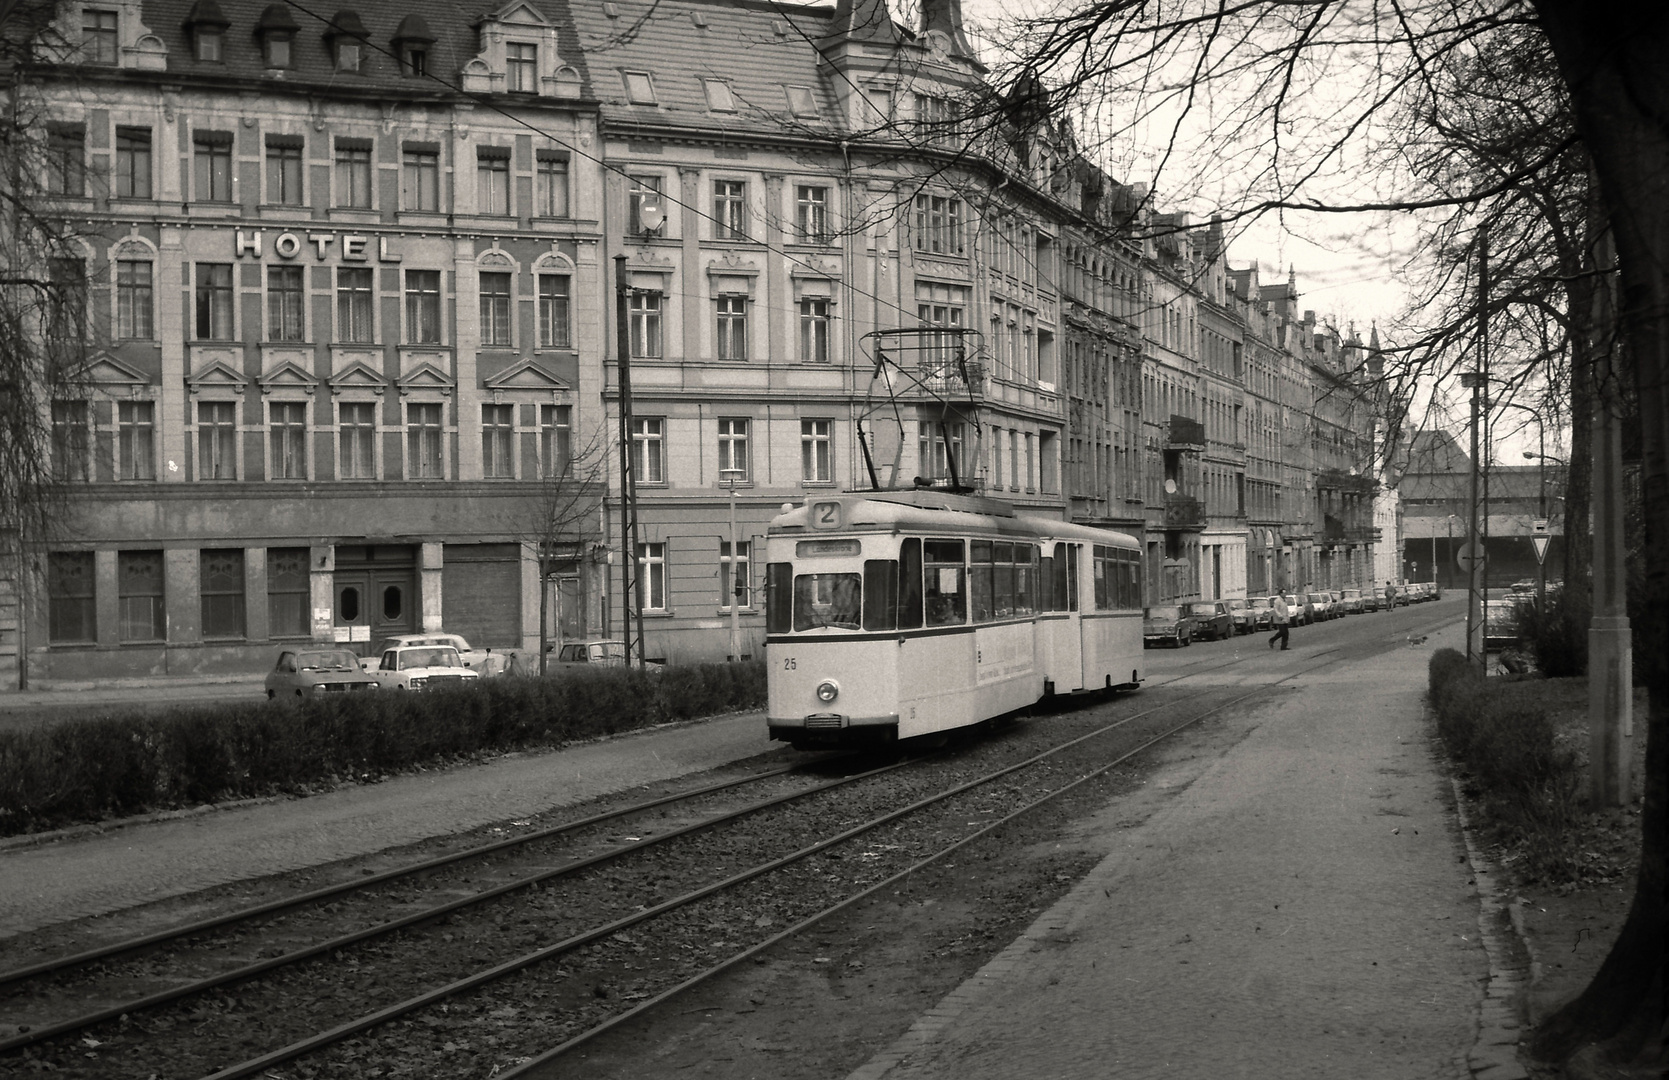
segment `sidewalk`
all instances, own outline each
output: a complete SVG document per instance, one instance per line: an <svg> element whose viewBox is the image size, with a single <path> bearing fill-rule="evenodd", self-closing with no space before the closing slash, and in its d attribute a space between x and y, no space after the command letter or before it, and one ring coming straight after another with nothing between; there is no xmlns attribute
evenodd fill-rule
<svg viewBox="0 0 1669 1080"><path fill-rule="evenodd" d="M76 830L53 843L32 843L28 836L0 842L0 938L72 919L101 914L226 883L279 874L536 813L664 779L699 772L772 750L762 713L751 713L650 730L557 751L509 756L476 765L394 778L376 785L350 787L302 799L275 799L99 829Z"/></svg>
<svg viewBox="0 0 1669 1080"><path fill-rule="evenodd" d="M1093 872L1032 925L1027 933L919 1020L905 1036L850 1075L849 1080L1048 1080L1086 1078L1393 1080L1524 1077L1512 1055L1513 1021L1495 1002L1510 975L1500 943L1480 944L1480 895L1450 798L1423 731L1425 665L1434 648L1460 643L1464 633L1451 627L1425 642L1297 680L1297 688L1249 716L1227 720L1242 737L1222 756L1178 753L1148 783L1151 817L1131 828L1132 806L1120 804L1083 830L1109 852Z"/></svg>

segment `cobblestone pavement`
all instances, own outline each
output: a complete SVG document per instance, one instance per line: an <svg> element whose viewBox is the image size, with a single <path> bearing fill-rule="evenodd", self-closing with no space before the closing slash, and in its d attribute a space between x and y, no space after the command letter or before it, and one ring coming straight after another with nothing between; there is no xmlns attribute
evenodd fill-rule
<svg viewBox="0 0 1669 1080"><path fill-rule="evenodd" d="M1480 942L1479 897L1444 780L1425 738L1422 696L1430 651L1463 636L1451 629L1369 659L1298 679L1280 701L1223 722L1243 729L1226 755L1175 754L1149 784L1151 817L1119 805L1085 831L1101 835L1108 857L1021 938L928 1013L899 1041L852 1074L849 1080L1052 1080L1074 1078L1418 1080L1469 1076L1491 962ZM1473 1061L1494 1077L1513 1073L1510 1045L1495 1059ZM1285 657L1265 670L1299 666Z"/></svg>
<svg viewBox="0 0 1669 1080"><path fill-rule="evenodd" d="M282 799L96 831L81 831L49 844L0 843L0 938L51 924L109 912L221 884L282 873L510 819L675 776L705 770L771 750L762 713L751 713L655 730L546 753L509 756L485 764L403 777L300 799Z"/></svg>

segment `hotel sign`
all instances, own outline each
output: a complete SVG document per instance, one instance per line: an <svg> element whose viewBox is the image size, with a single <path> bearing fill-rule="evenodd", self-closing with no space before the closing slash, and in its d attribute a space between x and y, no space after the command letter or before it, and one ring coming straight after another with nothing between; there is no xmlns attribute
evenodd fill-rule
<svg viewBox="0 0 1669 1080"><path fill-rule="evenodd" d="M369 250L373 238L361 235L326 233L299 233L286 231L275 236L271 245L272 253L281 259L292 260L298 258L311 246L317 261L324 261L334 247L342 261L367 262L373 259L380 263L400 263L403 256L389 250L387 236L376 237L375 251ZM240 230L235 231L235 257L263 257L263 230Z"/></svg>

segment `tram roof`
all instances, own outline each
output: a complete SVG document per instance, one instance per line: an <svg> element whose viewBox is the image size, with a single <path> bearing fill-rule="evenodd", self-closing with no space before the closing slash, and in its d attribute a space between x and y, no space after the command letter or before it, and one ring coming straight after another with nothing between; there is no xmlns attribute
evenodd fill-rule
<svg viewBox="0 0 1669 1080"><path fill-rule="evenodd" d="M805 504L779 514L770 522L769 533L779 535L865 532L980 533L1039 539L1078 540L1139 551L1141 545L1130 535L1057 519L1016 514L1010 504L998 500L930 491L901 491L897 492L848 492L808 498ZM813 506L833 502L841 504L841 526L832 530L812 525Z"/></svg>

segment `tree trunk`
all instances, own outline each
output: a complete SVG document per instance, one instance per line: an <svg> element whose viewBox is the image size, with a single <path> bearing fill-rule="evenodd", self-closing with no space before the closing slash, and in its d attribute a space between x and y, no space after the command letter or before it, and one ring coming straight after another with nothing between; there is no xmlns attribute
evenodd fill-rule
<svg viewBox="0 0 1669 1080"><path fill-rule="evenodd" d="M1669 421L1669 187L1669 9L1635 0L1534 0L1572 97L1578 129L1592 156L1616 245L1621 289L1620 322L1641 413L1649 602L1644 608L1655 625L1636 627L1636 639L1663 641L1669 615ZM1533 1049L1542 1056L1561 1061L1583 1046L1596 1045L1611 1060L1663 1067L1665 1019L1669 1012L1669 912L1666 843L1669 837L1669 667L1659 650L1636 650L1636 673L1644 675L1649 694L1640 869L1630 913L1613 948L1587 989L1539 1027Z"/></svg>

